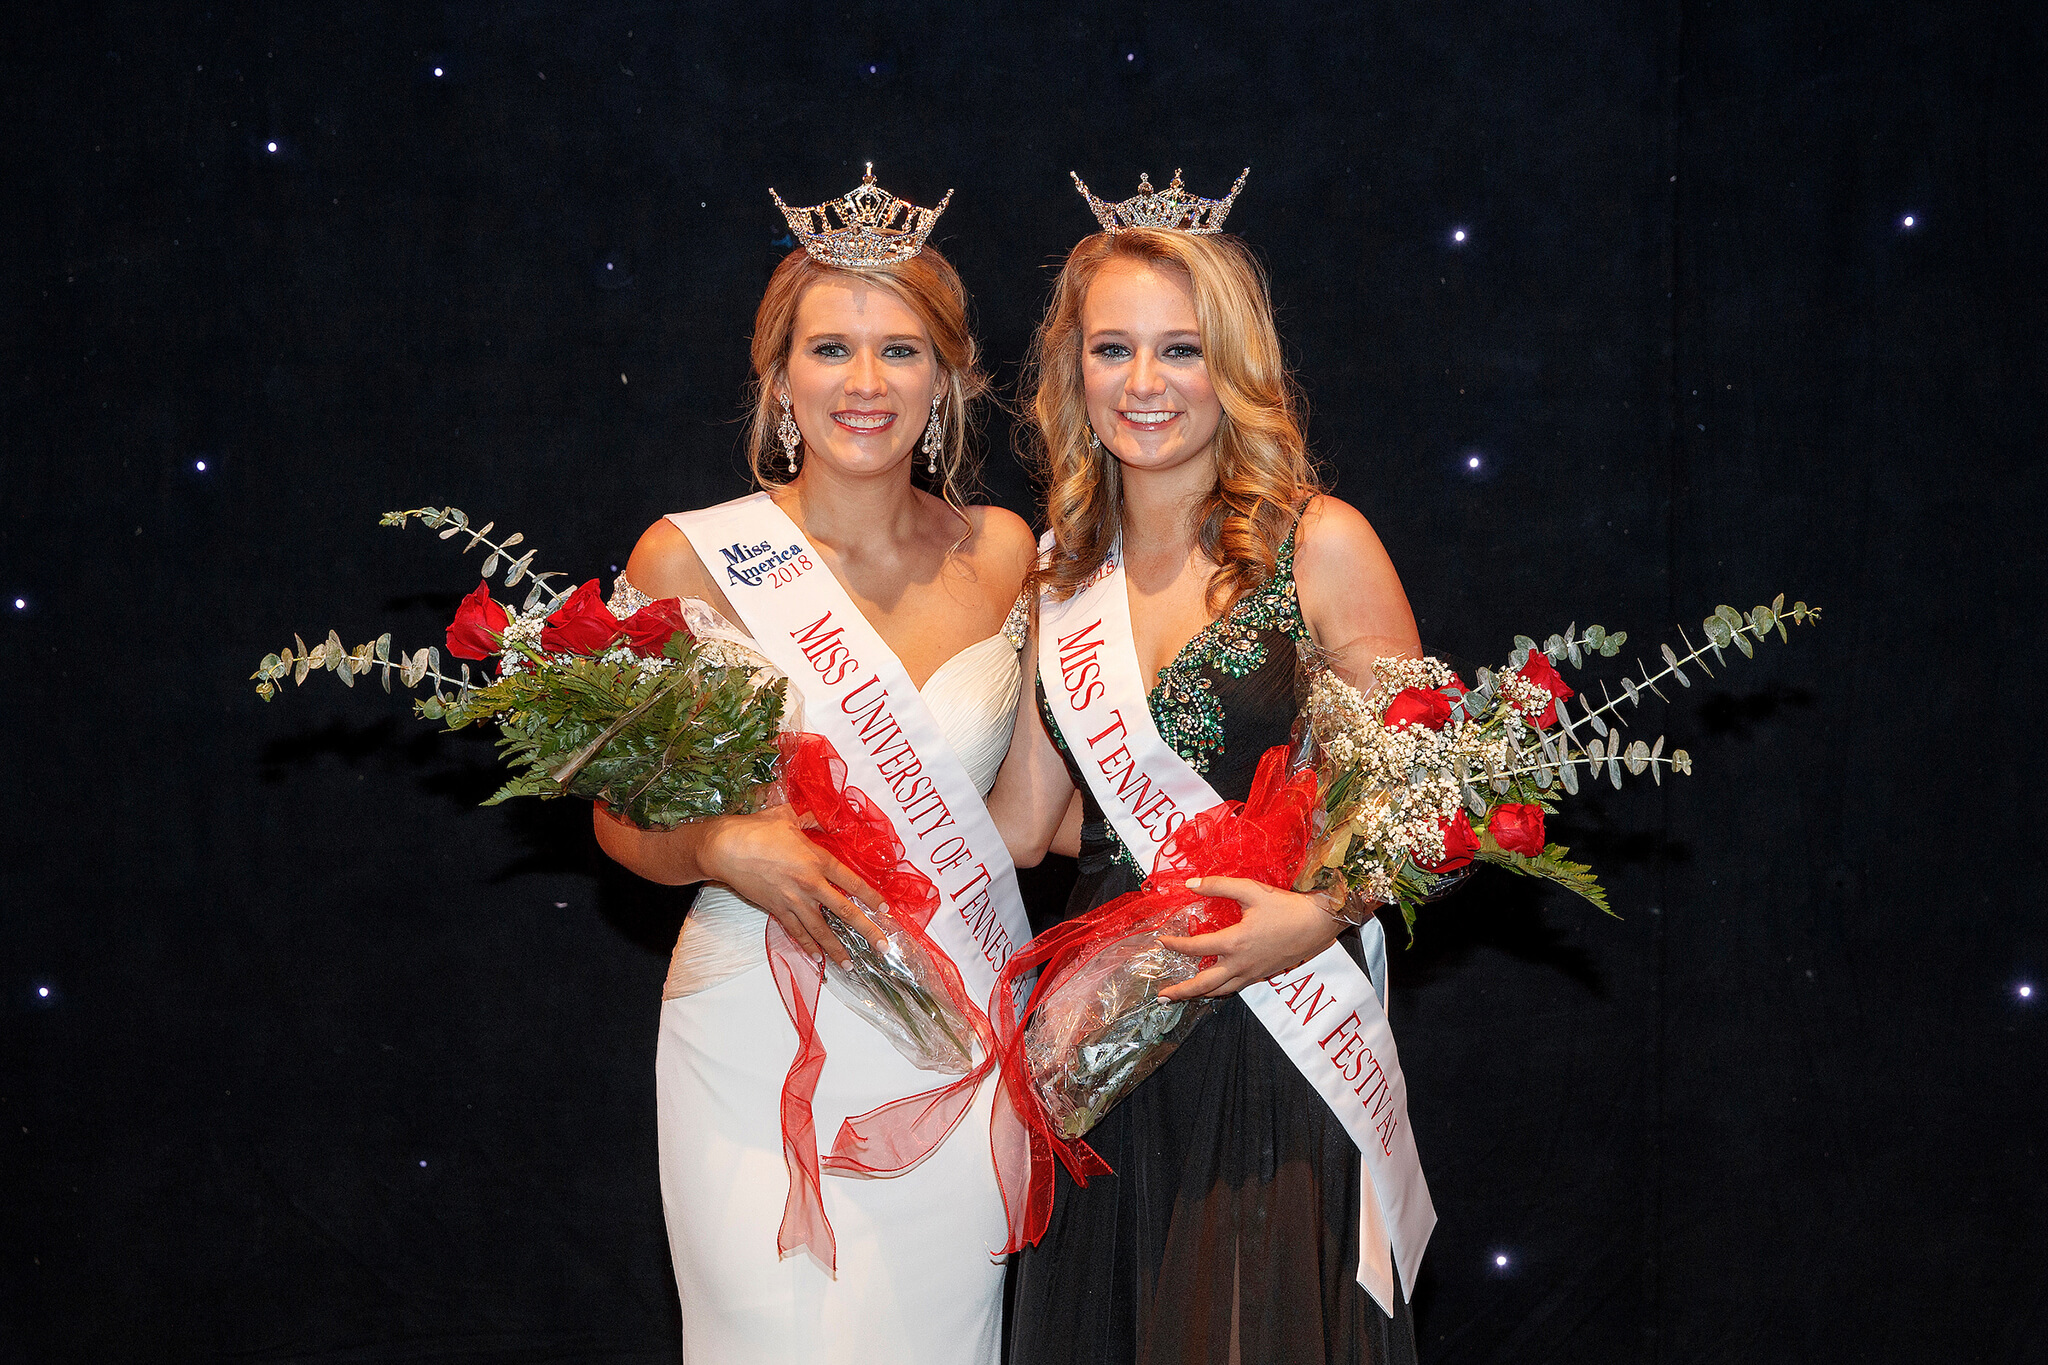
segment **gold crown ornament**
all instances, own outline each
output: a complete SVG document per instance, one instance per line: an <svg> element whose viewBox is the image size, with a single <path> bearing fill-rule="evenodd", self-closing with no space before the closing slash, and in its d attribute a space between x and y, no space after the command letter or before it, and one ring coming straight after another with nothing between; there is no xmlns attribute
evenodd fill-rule
<svg viewBox="0 0 2048 1365"><path fill-rule="evenodd" d="M861 184L844 196L813 207L792 208L771 188L771 194L795 236L812 258L828 265L855 268L908 260L918 253L953 193L950 188L937 207L926 209L897 198L876 184L869 161Z"/></svg>
<svg viewBox="0 0 2048 1365"><path fill-rule="evenodd" d="M1070 172L1077 190L1085 197L1091 210L1107 234L1134 228L1164 229L1198 235L1218 233L1249 174L1248 166L1239 176L1228 194L1220 199L1207 199L1184 192L1178 167L1167 190L1155 193L1146 174L1142 174L1138 194L1119 203L1106 202L1093 195L1075 172Z"/></svg>

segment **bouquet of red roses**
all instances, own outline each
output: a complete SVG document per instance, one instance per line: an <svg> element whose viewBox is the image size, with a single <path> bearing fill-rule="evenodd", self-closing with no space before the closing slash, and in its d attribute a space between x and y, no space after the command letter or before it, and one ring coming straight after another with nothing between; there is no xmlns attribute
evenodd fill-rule
<svg viewBox="0 0 2048 1365"><path fill-rule="evenodd" d="M455 730L486 720L497 723L499 751L515 774L484 805L520 796L592 798L637 827L655 829L789 801L809 826L809 836L899 903L868 909L875 938L834 918L831 924L852 960L826 969L835 993L885 1033L904 1056L924 1069L960 1075L971 1071L977 1013L923 932L932 911L888 821L843 780L845 770L822 736L782 734L787 681L776 668L737 642L703 603L675 598L652 601L622 618L609 608L595 579L571 589L552 586L559 575L532 570L533 550L515 555L521 533L491 539L494 522L473 528L462 510L448 507L389 512L380 524L402 528L415 518L445 539L467 536L462 552L484 548L483 582L462 601L445 635L446 652L461 662L453 676L443 671L440 647L393 653L389 634L349 650L336 632L309 648L303 640L261 660L253 678L266 701L289 679L300 686L315 669L333 672L347 685L376 669L388 693L394 670L404 685L432 684L415 712ZM505 587L533 584L517 611L492 599L490 577L503 564ZM495 661L495 679L473 678L470 664Z"/></svg>
<svg viewBox="0 0 2048 1365"><path fill-rule="evenodd" d="M1618 695L1603 682L1599 705L1567 684L1557 666L1617 655L1628 635L1593 625L1581 636L1573 625L1542 644L1519 636L1502 672L1479 669L1471 688L1436 658L1378 660L1373 686L1364 693L1327 670L1314 679L1297 731L1297 759L1317 770L1320 796L1313 846L1296 888L1337 887L1370 903L1398 903L1412 935L1418 906L1447 892L1476 861L1555 881L1607 912L1606 894L1589 868L1566 858L1567 848L1545 842L1545 821L1561 796L1578 794L1582 776L1621 787L1623 773L1691 772L1691 758L1682 748L1665 755L1665 739L1624 741L1622 706L1637 707L1667 679L1689 688L1688 666L1711 674L1708 658L1725 665L1730 647L1748 656L1774 633L1789 641L1786 625L1820 620L1820 610L1797 601L1788 610L1782 596L1745 614L1723 605L1702 623L1706 641L1682 657L1668 644L1661 646L1663 669L1618 677Z"/></svg>
<svg viewBox="0 0 2048 1365"><path fill-rule="evenodd" d="M484 546L483 582L462 601L444 639L449 654L462 662L455 676L444 674L438 647L391 655L389 634L347 651L336 633L309 649L303 641L262 659L255 674L258 694L269 700L288 677L301 685L314 668L335 672L345 684L377 668L388 692L394 669L407 687L429 680L433 690L415 703L416 712L456 730L485 719L498 722L502 755L517 774L485 804L516 797L575 795L603 801L630 822L654 829L762 805L773 782L785 683L699 646L680 599L655 600L621 621L607 607L595 579L569 590L550 585L559 575L532 571L533 550L515 558L520 533L491 540L492 523L473 529L465 513L450 506L387 513L381 524L402 527L415 518L447 539L466 534L465 551ZM516 612L492 599L488 579L504 562L506 587L532 582L525 605ZM496 680L473 681L470 663L496 660Z"/></svg>
<svg viewBox="0 0 2048 1365"><path fill-rule="evenodd" d="M1621 784L1623 773L1691 772L1687 751L1621 737L1621 703L1636 707L1666 679L1690 687L1685 669L1725 661L1727 648L1753 655L1754 644L1821 615L1801 601L1785 609L1783 596L1744 615L1725 605L1704 621L1707 642L1681 657L1666 644L1662 671L1620 677L1618 697L1603 684L1601 705L1573 691L1556 667L1615 655L1628 637L1596 625L1580 636L1574 626L1541 645L1520 636L1503 672L1480 669L1471 688L1435 657L1379 659L1371 688L1361 691L1326 669L1314 677L1291 744L1266 753L1246 803L1226 802L1191 819L1168 841L1144 887L1040 936L1005 968L997 1014L1011 1019L1014 986L1034 967L1044 970L1005 1046L1012 1074L1026 1076L1046 1134L1072 1161L1087 1162L1080 1137L1170 1055L1212 1005L1210 1001L1163 1001L1158 992L1193 977L1207 963L1160 947L1157 938L1213 932L1240 918L1237 902L1198 896L1184 886L1190 875L1239 877L1399 907L1412 935L1418 906L1450 892L1478 861L1557 882L1612 914L1593 871L1545 840L1544 818L1586 778Z"/></svg>

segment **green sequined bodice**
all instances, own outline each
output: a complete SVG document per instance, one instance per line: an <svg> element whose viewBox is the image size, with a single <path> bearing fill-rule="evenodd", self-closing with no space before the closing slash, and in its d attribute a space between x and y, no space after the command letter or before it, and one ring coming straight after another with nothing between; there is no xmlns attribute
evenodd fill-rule
<svg viewBox="0 0 2048 1365"><path fill-rule="evenodd" d="M1310 639L1297 599L1293 570L1294 539L1291 533L1279 552L1273 577L1191 638L1161 671L1147 698L1149 712L1162 738L1225 799L1244 799L1259 757L1269 746L1286 742L1296 708L1297 648ZM1136 864L1107 824L1076 769L1075 782L1084 791L1084 865L1094 843L1135 869ZM1039 687L1039 704L1048 732L1072 770L1073 760Z"/></svg>

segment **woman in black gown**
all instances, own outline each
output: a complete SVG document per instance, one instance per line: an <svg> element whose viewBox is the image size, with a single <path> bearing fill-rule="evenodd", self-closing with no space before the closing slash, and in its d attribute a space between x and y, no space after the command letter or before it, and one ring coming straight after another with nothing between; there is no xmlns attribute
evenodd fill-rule
<svg viewBox="0 0 2048 1365"><path fill-rule="evenodd" d="M1412 615L1393 567L1363 516L1320 492L1307 456L1262 274L1237 239L1211 232L1125 227L1086 238L1069 256L1037 339L1028 381L1055 542L1039 581L1055 600L1089 581L1120 542L1140 677L1160 736L1225 799L1244 799L1260 755L1288 739L1306 652L1363 686L1377 656L1420 653ZM1239 926L1167 946L1218 961L1170 995L1224 997L1176 1053L1103 1119L1087 1140L1115 1171L1080 1188L1060 1169L1048 1233L1021 1256L1011 1321L1014 1365L1400 1363L1416 1359L1412 1321L1405 1302L1390 1317L1358 1286L1360 1157L1345 1129L1235 992L1317 954L1343 933L1357 957L1357 936L1324 900L1223 877L1201 886L1246 907ZM1089 792L1043 699L1021 705L1016 736L991 803L1022 866L1037 861L1080 805L1080 876L1067 912L1079 915L1139 886L1143 873Z"/></svg>

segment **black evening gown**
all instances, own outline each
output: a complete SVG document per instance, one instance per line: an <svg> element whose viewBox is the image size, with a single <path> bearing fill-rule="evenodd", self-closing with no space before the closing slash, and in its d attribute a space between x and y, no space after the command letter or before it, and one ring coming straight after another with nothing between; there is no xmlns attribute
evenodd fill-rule
<svg viewBox="0 0 2048 1365"><path fill-rule="evenodd" d="M1047 1236L1019 1257L1011 1329L1011 1365L1396 1365L1417 1360L1412 1315L1404 1303L1390 1319L1357 1284L1360 1157L1345 1129L1242 1001L1233 997L1216 1006L1171 1058L1108 1114L1086 1139L1114 1170L1081 1188L1060 1168ZM1148 701L1159 731L1227 800L1246 797L1260 755L1287 740L1297 705L1298 645L1307 638L1293 590L1291 539L1274 579L1196 637L1164 671ZM1137 888L1143 878L1076 772L1085 803L1079 879L1067 909L1071 917Z"/></svg>

